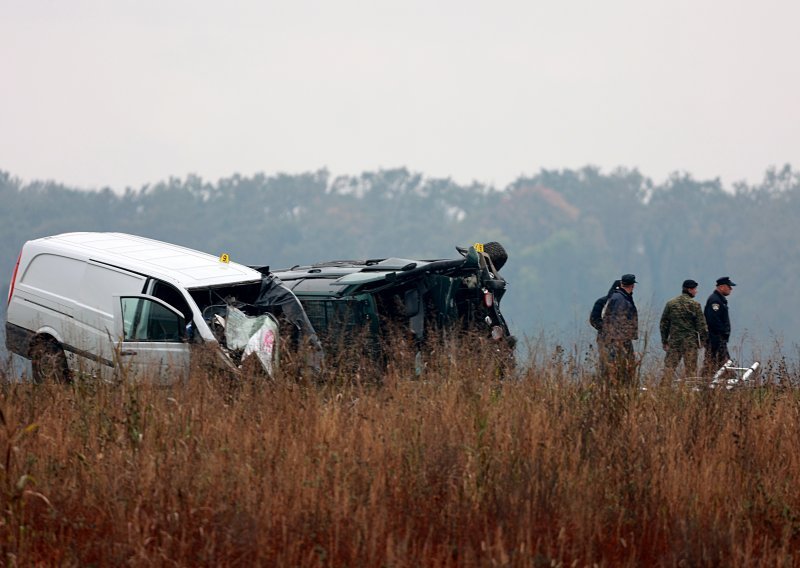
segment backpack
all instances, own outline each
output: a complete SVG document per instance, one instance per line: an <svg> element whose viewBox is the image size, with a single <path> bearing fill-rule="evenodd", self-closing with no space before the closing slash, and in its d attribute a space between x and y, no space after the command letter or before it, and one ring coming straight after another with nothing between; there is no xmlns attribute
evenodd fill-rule
<svg viewBox="0 0 800 568"><path fill-rule="evenodd" d="M602 329L603 312L607 301L609 296L604 296L597 299L594 304L590 314L589 322L591 326L595 329L599 331Z"/></svg>

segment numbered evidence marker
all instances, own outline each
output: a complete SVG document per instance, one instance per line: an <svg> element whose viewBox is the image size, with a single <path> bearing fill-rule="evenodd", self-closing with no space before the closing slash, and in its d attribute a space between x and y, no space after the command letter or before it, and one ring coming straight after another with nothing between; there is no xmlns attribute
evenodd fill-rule
<svg viewBox="0 0 800 568"><path fill-rule="evenodd" d="M484 245L481 243L474 243L474 247L477 252L482 253L484 252Z"/></svg>
<svg viewBox="0 0 800 568"><path fill-rule="evenodd" d="M229 254L225 253L224 253L220 255L219 260L219 261L223 263L228 264L230 263L230 259Z"/></svg>

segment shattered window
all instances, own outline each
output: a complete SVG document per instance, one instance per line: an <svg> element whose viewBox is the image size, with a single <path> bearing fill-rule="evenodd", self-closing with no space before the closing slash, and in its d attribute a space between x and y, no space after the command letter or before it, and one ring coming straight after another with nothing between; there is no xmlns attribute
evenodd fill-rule
<svg viewBox="0 0 800 568"><path fill-rule="evenodd" d="M318 332L337 333L346 332L363 325L364 311L360 301L303 299L302 303L311 323Z"/></svg>

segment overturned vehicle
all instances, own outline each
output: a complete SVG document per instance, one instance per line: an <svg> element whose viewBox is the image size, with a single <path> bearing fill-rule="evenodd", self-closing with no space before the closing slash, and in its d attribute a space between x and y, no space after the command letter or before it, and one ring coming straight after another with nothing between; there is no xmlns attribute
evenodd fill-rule
<svg viewBox="0 0 800 568"><path fill-rule="evenodd" d="M508 257L500 243L492 242L468 247L456 247L460 257L452 259L418 260L395 257L365 260L336 260L274 271L274 275L300 300L311 323L318 334L331 364L353 364L353 356L373 362L385 361L391 341L398 338L413 351L416 371L421 373L425 350L438 341L467 337L483 341L482 349L489 349L505 372L513 363L515 340L500 310L500 301L507 290L507 282L498 274Z"/></svg>

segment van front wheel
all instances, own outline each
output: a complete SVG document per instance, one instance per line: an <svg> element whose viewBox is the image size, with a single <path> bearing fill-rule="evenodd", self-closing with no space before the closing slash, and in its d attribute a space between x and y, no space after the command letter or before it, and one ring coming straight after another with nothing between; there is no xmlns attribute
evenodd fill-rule
<svg viewBox="0 0 800 568"><path fill-rule="evenodd" d="M59 344L52 340L39 340L31 347L31 357L33 381L36 383L53 382L58 383L64 383L69 382L69 372L65 353Z"/></svg>

